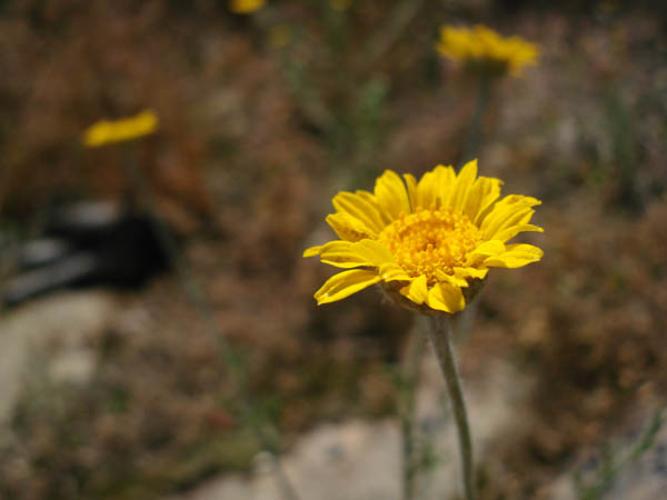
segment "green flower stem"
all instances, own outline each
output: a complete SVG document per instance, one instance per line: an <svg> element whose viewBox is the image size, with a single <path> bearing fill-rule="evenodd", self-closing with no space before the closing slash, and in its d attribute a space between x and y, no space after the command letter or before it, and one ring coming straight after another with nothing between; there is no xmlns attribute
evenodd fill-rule
<svg viewBox="0 0 667 500"><path fill-rule="evenodd" d="M486 113L490 99L492 83L492 77L484 75L480 75L478 85L475 107L468 131L468 135L463 161L468 161L476 157L479 153L479 149L483 139L483 118Z"/></svg>
<svg viewBox="0 0 667 500"><path fill-rule="evenodd" d="M461 380L457 368L452 345L452 333L451 320L443 316L438 316L431 319L431 327L429 335L445 380L457 428L462 466L462 473L466 500L472 500L476 498L475 492L473 464L473 453L470 429L461 384Z"/></svg>

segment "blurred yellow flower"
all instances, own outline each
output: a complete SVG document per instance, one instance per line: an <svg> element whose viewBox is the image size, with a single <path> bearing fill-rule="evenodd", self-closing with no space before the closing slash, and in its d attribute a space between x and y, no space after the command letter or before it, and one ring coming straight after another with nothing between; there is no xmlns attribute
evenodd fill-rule
<svg viewBox="0 0 667 500"><path fill-rule="evenodd" d="M231 11L237 14L250 14L255 12L259 10L265 6L267 0L230 0L229 7Z"/></svg>
<svg viewBox="0 0 667 500"><path fill-rule="evenodd" d="M146 110L134 116L114 121L100 121L95 123L84 132L83 142L86 147L98 147L113 143L128 141L149 135L156 131L158 127L158 118L154 111L150 110Z"/></svg>
<svg viewBox="0 0 667 500"><path fill-rule="evenodd" d="M425 313L455 313L462 310L479 289L490 268L518 268L540 260L543 254L541 249L533 245L507 242L523 231L544 231L530 222L539 200L530 196L510 195L500 198L501 183L500 179L477 176L477 160L465 164L457 176L452 166L439 166L423 175L420 180L409 174L401 176L388 169L376 181L374 191L339 192L333 199L334 212L325 219L340 239L306 249L303 257L319 256L322 262L345 270L331 277L314 295L319 305L341 300L374 284L380 284L390 297L403 306Z"/></svg>
<svg viewBox="0 0 667 500"><path fill-rule="evenodd" d="M463 65L472 71L493 75L502 75L508 72L513 75L519 75L523 68L536 63L539 52L538 46L517 36L503 37L496 32L482 25L477 25L472 28L445 26L441 27L440 38L436 48L441 55Z"/></svg>

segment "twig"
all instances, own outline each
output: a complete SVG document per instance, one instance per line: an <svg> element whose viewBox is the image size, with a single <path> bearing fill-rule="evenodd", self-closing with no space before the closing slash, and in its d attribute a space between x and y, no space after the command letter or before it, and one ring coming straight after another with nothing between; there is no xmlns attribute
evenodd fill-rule
<svg viewBox="0 0 667 500"><path fill-rule="evenodd" d="M483 139L483 118L486 113L491 93L492 81L491 77L480 75L478 85L474 112L470 123L463 161L468 161L476 157L479 153L479 149Z"/></svg>

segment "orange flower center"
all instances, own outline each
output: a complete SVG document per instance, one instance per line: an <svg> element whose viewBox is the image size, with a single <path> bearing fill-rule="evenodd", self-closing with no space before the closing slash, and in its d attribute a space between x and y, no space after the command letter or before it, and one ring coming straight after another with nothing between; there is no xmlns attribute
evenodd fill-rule
<svg viewBox="0 0 667 500"><path fill-rule="evenodd" d="M446 209L434 210L423 209L414 213L403 215L383 229L379 236L379 241L386 245L395 257L398 264L413 278L424 274L430 284L436 281L438 272L452 274L455 267L465 266L468 254L477 247L480 240L480 231L465 214Z"/></svg>

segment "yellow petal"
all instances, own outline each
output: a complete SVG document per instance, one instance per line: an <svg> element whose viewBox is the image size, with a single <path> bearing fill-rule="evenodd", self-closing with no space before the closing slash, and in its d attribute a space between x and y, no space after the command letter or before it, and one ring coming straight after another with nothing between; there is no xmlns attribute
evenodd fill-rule
<svg viewBox="0 0 667 500"><path fill-rule="evenodd" d="M514 244L507 246L507 251L499 255L487 258L484 262L485 266L507 268L515 268L522 267L528 264L541 260L543 253L541 249L533 245L527 244Z"/></svg>
<svg viewBox="0 0 667 500"><path fill-rule="evenodd" d="M435 169L434 174L435 172L434 184L436 200L436 207L439 208L449 206L450 200L453 195L456 179L456 174L454 169L451 165L446 167L440 166Z"/></svg>
<svg viewBox="0 0 667 500"><path fill-rule="evenodd" d="M468 282L462 277L447 273L439 270L440 271L436 271L436 276L439 281L445 283L458 287L468 287Z"/></svg>
<svg viewBox="0 0 667 500"><path fill-rule="evenodd" d="M518 226L527 226L535 212L532 208L526 207L517 207L515 208L507 208L503 211L498 213L496 221L486 229L482 230L482 236L504 241L503 235L513 236L519 232L514 230Z"/></svg>
<svg viewBox="0 0 667 500"><path fill-rule="evenodd" d="M365 226L376 234L385 226L377 206L369 198L362 195L343 191L334 196L332 203L336 210L345 214L349 217L357 219L362 222Z"/></svg>
<svg viewBox="0 0 667 500"><path fill-rule="evenodd" d="M321 262L337 267L344 268L367 267L376 267L394 260L392 255L380 242L373 240L366 239L354 242L338 240L329 242L322 246L319 250Z"/></svg>
<svg viewBox="0 0 667 500"><path fill-rule="evenodd" d="M429 291L427 299L427 305L433 309L442 311L453 314L461 310L465 307L465 300L462 292L460 288L449 284L440 283L433 286Z"/></svg>
<svg viewBox="0 0 667 500"><path fill-rule="evenodd" d="M494 237L498 240L503 241L507 241L513 238L517 235L522 232L544 232L544 228L531 224L519 224L517 225L511 226L497 232ZM534 214L531 211L529 218Z"/></svg>
<svg viewBox="0 0 667 500"><path fill-rule="evenodd" d="M459 278L467 279L471 278L476 279L485 279L488 273L488 268L480 269L473 267L454 267L454 275Z"/></svg>
<svg viewBox="0 0 667 500"><path fill-rule="evenodd" d="M409 285L407 285L400 290L401 294L413 302L419 305L423 304L428 299L428 292L426 276L422 275L411 281Z"/></svg>
<svg viewBox="0 0 667 500"><path fill-rule="evenodd" d="M534 212L533 207L542 203L537 199L532 197L520 195L509 195L504 198L495 204L489 213L481 223L482 239L494 239L497 232L515 225L528 223Z"/></svg>
<svg viewBox="0 0 667 500"><path fill-rule="evenodd" d="M479 177L470 191L464 211L473 223L478 224L486 214L489 208L496 201L500 195L502 183L499 179L487 177Z"/></svg>
<svg viewBox="0 0 667 500"><path fill-rule="evenodd" d="M383 281L387 282L398 281L410 281L411 277L406 273L404 269L397 264L393 263L382 264L379 268L379 273L381 276Z"/></svg>
<svg viewBox="0 0 667 500"><path fill-rule="evenodd" d="M374 271L358 269L354 269L341 272L329 278L315 294L314 297L317 301L318 305L334 302L345 298L364 289L377 283L381 280L380 276Z"/></svg>
<svg viewBox="0 0 667 500"><path fill-rule="evenodd" d="M485 258L503 253L505 251L505 247L504 243L498 240L488 240L490 241L485 241L478 245L469 255L469 261L473 262L480 259L478 258Z"/></svg>
<svg viewBox="0 0 667 500"><path fill-rule="evenodd" d="M305 258L311 257L319 255L322 248L322 244L318 246L313 246L306 249L304 251L302 256Z"/></svg>
<svg viewBox="0 0 667 500"><path fill-rule="evenodd" d="M424 174L419 181L417 186L418 196L418 208L431 209L439 208L445 204L450 197L455 179L455 173L453 168L449 166L438 165L431 171Z"/></svg>
<svg viewBox="0 0 667 500"><path fill-rule="evenodd" d="M458 212L462 212L466 206L469 193L472 188L477 177L477 160L475 159L465 164L459 173L456 179L456 183L448 206L454 211Z"/></svg>
<svg viewBox="0 0 667 500"><path fill-rule="evenodd" d="M431 171L424 174L420 179L417 186L416 206L420 209L430 209L435 207L435 184L434 180L436 176L435 171ZM439 165L436 170L441 167Z"/></svg>
<svg viewBox="0 0 667 500"><path fill-rule="evenodd" d="M337 240L326 243L322 246L319 252L321 262L340 268L354 268L369 265L366 258L355 250L354 243L349 241Z"/></svg>
<svg viewBox="0 0 667 500"><path fill-rule="evenodd" d="M379 266L386 263L394 263L394 257L388 249L383 244L376 240L368 239L364 239L354 244L357 252L367 258L370 263L375 266Z"/></svg>
<svg viewBox="0 0 667 500"><path fill-rule="evenodd" d="M405 183L409 201L410 205L411 212L413 212L417 209L418 205L418 193L417 180L413 175L409 174L404 174L403 176Z"/></svg>
<svg viewBox="0 0 667 500"><path fill-rule="evenodd" d="M375 236L375 233L370 229L360 220L342 213L337 213L328 215L325 220L334 231L341 239L349 241L356 241Z"/></svg>
<svg viewBox="0 0 667 500"><path fill-rule="evenodd" d="M386 222L390 222L396 219L402 214L410 213L410 204L405 185L399 175L390 170L385 170L383 174L376 180L374 192L375 197Z"/></svg>

